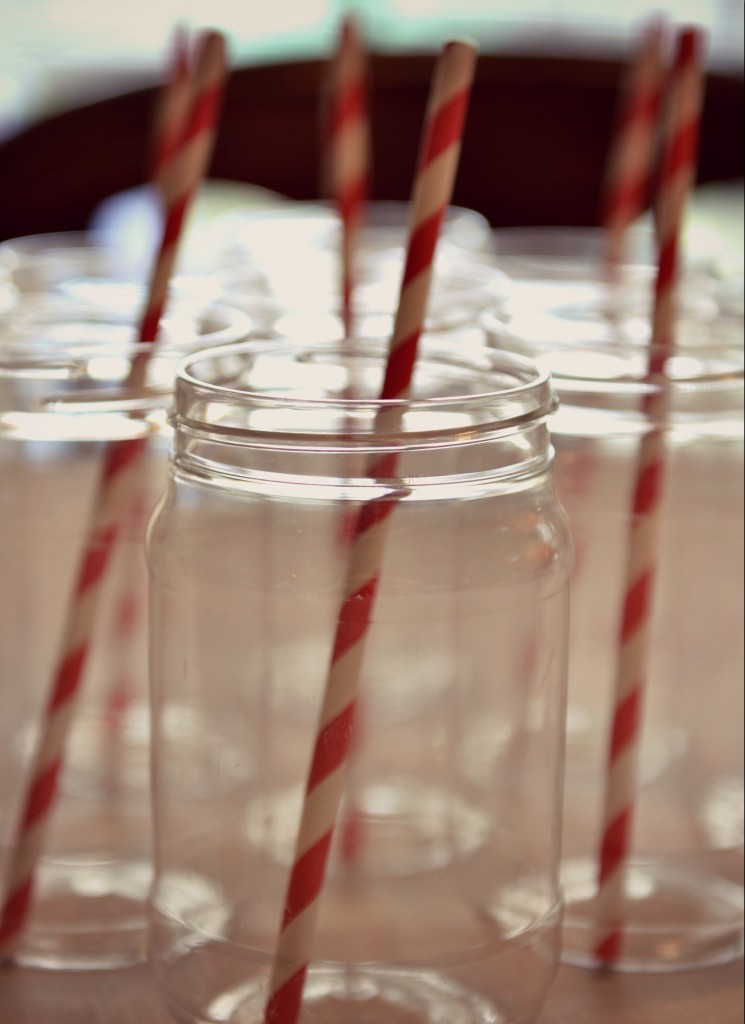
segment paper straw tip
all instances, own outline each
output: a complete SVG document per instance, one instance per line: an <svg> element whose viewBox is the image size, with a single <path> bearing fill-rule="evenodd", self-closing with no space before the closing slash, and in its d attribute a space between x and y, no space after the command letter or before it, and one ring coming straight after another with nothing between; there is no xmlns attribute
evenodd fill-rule
<svg viewBox="0 0 745 1024"><path fill-rule="evenodd" d="M450 39L446 42L443 48L444 53L455 51L469 52L475 56L478 50L478 45L474 40L469 37L458 37Z"/></svg>
<svg viewBox="0 0 745 1024"><path fill-rule="evenodd" d="M442 73L452 81L460 81L464 87L469 89L474 75L478 48L475 42L466 38L454 38L445 43L441 52L441 58Z"/></svg>
<svg viewBox="0 0 745 1024"><path fill-rule="evenodd" d="M199 52L202 59L211 61L218 60L224 60L226 49L226 39L224 34L218 30L214 29L205 29L200 34L198 42Z"/></svg>
<svg viewBox="0 0 745 1024"><path fill-rule="evenodd" d="M653 11L643 23L641 29L641 35L648 40L659 42L664 35L669 26L668 16L663 11Z"/></svg>
<svg viewBox="0 0 745 1024"><path fill-rule="evenodd" d="M359 24L357 16L349 12L343 19L341 23L341 37L343 42L349 42L356 41L358 36L358 30Z"/></svg>
<svg viewBox="0 0 745 1024"><path fill-rule="evenodd" d="M679 66L687 65L700 60L704 37L703 30L697 26L686 26L679 31L678 39L677 62Z"/></svg>

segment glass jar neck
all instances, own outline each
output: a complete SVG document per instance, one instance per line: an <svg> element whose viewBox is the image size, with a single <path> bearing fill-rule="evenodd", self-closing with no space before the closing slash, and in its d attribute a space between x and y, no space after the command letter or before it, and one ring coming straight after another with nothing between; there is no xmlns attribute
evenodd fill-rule
<svg viewBox="0 0 745 1024"><path fill-rule="evenodd" d="M365 482L402 479L435 482L458 477L476 480L486 476L511 479L544 471L550 459L546 421L555 404L548 376L526 359L484 348L459 354L425 341L421 348L408 398L394 401L378 400L385 367L386 345L353 340L343 345L259 341L207 351L185 360L178 372L173 419L176 430L173 455L179 471L228 484L264 473L289 474L298 479L319 478Z"/></svg>

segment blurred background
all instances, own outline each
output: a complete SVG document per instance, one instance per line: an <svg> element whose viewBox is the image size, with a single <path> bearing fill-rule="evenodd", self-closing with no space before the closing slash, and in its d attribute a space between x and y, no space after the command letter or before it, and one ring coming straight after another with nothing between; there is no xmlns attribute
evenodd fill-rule
<svg viewBox="0 0 745 1024"><path fill-rule="evenodd" d="M79 230L97 222L101 208L125 193L120 220L140 232L133 198L147 198L151 132L159 92L170 68L177 29L195 33L211 26L226 35L230 74L209 174L194 213L209 220L224 208L272 195L302 201L323 199L321 95L343 17L354 15L370 60L371 199L408 200L434 57L447 39L465 35L477 42L479 57L453 203L478 211L494 228L525 225L595 226L620 90L643 30L653 16L665 20L670 33L688 23L704 29L706 80L694 212L717 250L724 234L739 277L742 258L744 127L743 0L611 0L272 0L268 3L227 0L134 0L113 4L92 0L4 0L0 55L0 240L41 232ZM159 214L150 201L146 211L151 229Z"/></svg>
<svg viewBox="0 0 745 1024"><path fill-rule="evenodd" d="M247 65L318 58L330 53L340 17L352 9L358 14L370 49L383 53L433 51L451 34L470 35L478 42L481 53L538 53L608 57L625 54L633 34L652 8L677 22L694 21L709 32L709 68L738 71L743 67L743 0L670 0L652 6L644 0L454 0L357 0L352 4L337 0L273 0L269 4L230 0L129 0L125 3L103 3L99 0L3 0L2 33L0 37L0 135L8 135L32 120L84 102L145 85L159 77L175 24L198 28L208 24L228 34L232 64Z"/></svg>

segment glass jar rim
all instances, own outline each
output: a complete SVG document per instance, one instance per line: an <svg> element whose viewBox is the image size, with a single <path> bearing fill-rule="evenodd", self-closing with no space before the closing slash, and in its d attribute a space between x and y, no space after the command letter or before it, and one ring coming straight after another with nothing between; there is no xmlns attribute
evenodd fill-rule
<svg viewBox="0 0 745 1024"><path fill-rule="evenodd" d="M244 367L264 356L290 361L295 356L300 364L322 366L335 356L350 364L373 361L378 373L384 366L388 345L373 339L352 339L343 344L321 341L310 343L284 339L260 339L201 350L182 359L177 367L175 394L171 417L175 426L236 439L245 434L247 441L253 430L225 423L218 411L228 406L268 410L291 409L297 414L334 410L344 420L343 428L312 430L306 425L271 430L274 435L294 440L324 436L353 441L389 438L376 417L393 413L400 434L405 414L457 412L477 408L484 414L472 431L513 430L545 419L557 408L549 374L529 359L517 354L490 349L483 345L458 353L434 339L422 341L414 375L440 367L459 372L479 371L493 386L466 392L430 395L406 395L394 398L348 396L341 384L337 393L315 395L290 389L263 391L256 387L240 387L212 378L201 367L235 364L245 358ZM453 432L452 423L446 427L433 426L417 430L402 428L407 441L415 434L434 438ZM364 416L364 423L355 422L355 417Z"/></svg>
<svg viewBox="0 0 745 1024"><path fill-rule="evenodd" d="M124 284L142 293L134 301L143 302L157 250L156 242L145 237L118 236L100 226L85 229L58 231L17 236L0 242L0 276L18 295L34 298L48 294L67 294L72 284L80 294L81 284ZM246 262L239 253L206 251L186 238L178 253L169 287L176 301L195 304L222 301L217 294L208 291L216 271L236 270ZM253 285L264 280L254 267L252 274ZM69 293L68 302L81 301L74 291ZM64 275L55 274L55 266L66 267ZM193 294L200 285L204 292L200 299ZM96 306L97 300L92 300L87 304Z"/></svg>
<svg viewBox="0 0 745 1024"><path fill-rule="evenodd" d="M668 347L651 344L643 339L615 338L599 331L596 340L584 339L578 341L539 339L525 335L494 313L487 313L480 319L490 343L498 349L502 343L507 351L517 351L535 361L549 372L556 389L561 393L566 389L603 394L644 394L663 387L673 392L696 389L742 388L745 363L745 351L742 346L741 326L736 318L721 315L706 321L698 321L694 318L681 318L680 324L730 332L732 337L714 338L695 344L688 343ZM650 366L659 368L650 374Z"/></svg>
<svg viewBox="0 0 745 1024"><path fill-rule="evenodd" d="M135 335L137 324L136 317L119 310L105 309L63 299L46 303L30 303L7 312L0 327L0 369L10 362L19 372L24 364L37 370L47 362L54 366L88 356L114 354L132 359L142 355L177 357L193 350L239 341L253 332L253 322L248 314L226 302L210 303L201 307L171 302L161 318L162 331L154 342L138 341ZM98 324L131 332L133 336L108 338L93 334ZM200 333L195 327L200 321L206 324L214 323L213 329ZM57 327L63 328L63 335L56 338L46 331ZM76 336L74 332L76 323L80 325L80 333Z"/></svg>
<svg viewBox="0 0 745 1024"><path fill-rule="evenodd" d="M299 231L303 225L307 237L308 231L314 231L317 237L327 242L340 224L338 209L331 200L315 200L281 201L262 206L251 205L227 210L218 215L215 223L217 231L251 226L273 221L296 223ZM379 199L368 202L363 233L367 228L373 232L393 229L405 231L409 212L408 201ZM472 208L449 204L444 215L445 232L460 225L469 226L486 243L492 233L487 217Z"/></svg>
<svg viewBox="0 0 745 1024"><path fill-rule="evenodd" d="M486 309L502 309L509 289L509 280L489 254L469 253L459 259L444 257L441 265L434 270L433 286L425 315L425 328L428 333L444 333L477 321L479 314ZM337 317L341 322L341 292L338 280L331 283L334 290L327 294L303 295L298 303L288 302L286 293L268 288L251 288L252 276L256 273L250 265L237 265L219 269L208 276L215 284L215 292L226 304L234 303L258 320L267 316L277 319L276 333L283 335L282 323L293 323L296 318ZM358 320L394 321L400 286L400 274L403 270L403 253L401 259L393 258L388 272L382 274L362 272L356 286L354 311Z"/></svg>
<svg viewBox="0 0 745 1024"><path fill-rule="evenodd" d="M106 233L99 229L81 229L44 232L22 235L6 239L0 242L0 266L12 270L17 269L19 262L29 258L44 258L57 256L60 252L71 251L99 250L115 254L118 250L125 253L138 251L136 246L123 243L114 243Z"/></svg>

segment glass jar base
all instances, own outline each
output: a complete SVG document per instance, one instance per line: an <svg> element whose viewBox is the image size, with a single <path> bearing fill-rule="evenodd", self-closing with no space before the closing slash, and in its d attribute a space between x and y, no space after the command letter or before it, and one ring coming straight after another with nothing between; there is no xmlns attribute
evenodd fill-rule
<svg viewBox="0 0 745 1024"><path fill-rule="evenodd" d="M516 1024L524 1019L507 1016L488 1000L445 978L430 972L409 970L379 971L349 968L342 971L319 968L310 971L305 986L300 1024L436 1024ZM170 1000L169 1007L176 1019L187 1024L263 1024L266 990L264 981L253 980L220 994L201 1015L195 1016Z"/></svg>
<svg viewBox="0 0 745 1024"><path fill-rule="evenodd" d="M91 970L124 967L145 959L145 903L152 876L152 864L145 858L103 860L98 857L44 860L38 871L31 915L19 946L13 955L14 961L22 966L63 970Z"/></svg>
<svg viewBox="0 0 745 1024"><path fill-rule="evenodd" d="M628 915L621 952L611 966L615 970L633 972L665 972L717 965L736 959L743 954L743 886L699 868L687 869L662 862L649 861L629 867L626 884ZM593 953L596 864L588 858L569 862L562 871L566 903L560 956L564 963L584 967L605 967Z"/></svg>
<svg viewBox="0 0 745 1024"><path fill-rule="evenodd" d="M541 910L542 890L519 885L511 894L501 892L495 904L473 905L462 890L453 898L454 880L442 872L427 872L420 878L405 876L391 892L392 879L379 886L348 879L328 879L322 914L324 925L316 939L313 959L304 988L302 1024L327 1024L338 1020L350 1024L460 1024L528 1024L536 1019L555 972L561 913L560 904ZM196 872L175 871L161 876L153 890L150 918L150 959L160 988L177 1019L193 1024L262 1024L272 958L269 950L276 935L277 897L269 875L262 891L271 895L263 908L261 895L251 890L240 905L226 905L225 887ZM253 867L243 860L242 877L254 875ZM472 862L466 874L479 876L478 865ZM220 864L228 863L230 854L216 856Z"/></svg>

